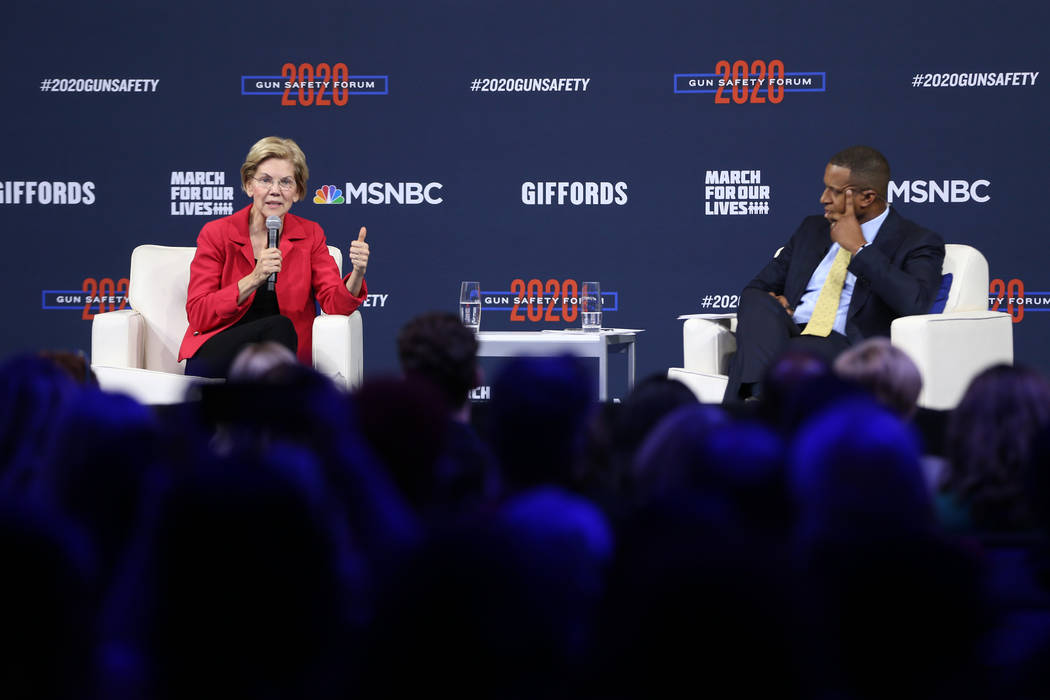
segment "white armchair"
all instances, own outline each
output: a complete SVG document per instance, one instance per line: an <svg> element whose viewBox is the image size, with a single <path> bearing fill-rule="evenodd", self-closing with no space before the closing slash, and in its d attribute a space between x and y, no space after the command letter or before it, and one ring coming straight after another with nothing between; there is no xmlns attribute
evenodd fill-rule
<svg viewBox="0 0 1050 700"><path fill-rule="evenodd" d="M176 247L141 245L132 252L128 294L130 308L95 315L93 322L91 344L91 366L103 390L125 392L145 404L168 404L182 402L194 384L222 381L185 375L185 361L177 362L179 348L188 325L186 306L190 266L196 251L195 247ZM313 322L313 364L316 369L348 389L360 384L363 367L362 316L356 311L349 316L320 314ZM329 250L341 272L342 252L330 245Z"/></svg>
<svg viewBox="0 0 1050 700"><path fill-rule="evenodd" d="M900 317L891 324L891 342L906 352L918 366L923 379L923 388L918 401L920 406L936 409L950 409L956 406L974 376L989 366L1013 362L1012 318L1006 313L988 311L989 274L987 261L979 251L967 245L947 244L942 273L954 276L943 313ZM701 401L716 403L721 401L726 390L729 358L736 349L734 333L736 320L733 314L684 315L683 336L684 367L668 369L668 377L681 381L691 388Z"/></svg>

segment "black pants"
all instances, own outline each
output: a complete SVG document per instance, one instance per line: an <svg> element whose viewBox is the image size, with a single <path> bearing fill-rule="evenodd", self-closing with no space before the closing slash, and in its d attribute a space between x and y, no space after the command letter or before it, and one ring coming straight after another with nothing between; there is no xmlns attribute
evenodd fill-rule
<svg viewBox="0 0 1050 700"><path fill-rule="evenodd" d="M724 402L739 401L751 394L752 385L761 382L768 368L786 351L799 351L813 353L825 358L829 362L850 345L849 338L833 331L826 337L800 335L804 326L797 324L778 301L766 292L756 289L745 289L742 293L737 315L737 351L731 359L728 383Z"/></svg>
<svg viewBox="0 0 1050 700"><path fill-rule="evenodd" d="M204 343L191 358L187 358L186 375L220 378L226 378L231 364L238 354L245 346L266 341L278 342L296 353L298 345L298 337L291 320L281 315L272 315L250 322L233 326L217 334Z"/></svg>

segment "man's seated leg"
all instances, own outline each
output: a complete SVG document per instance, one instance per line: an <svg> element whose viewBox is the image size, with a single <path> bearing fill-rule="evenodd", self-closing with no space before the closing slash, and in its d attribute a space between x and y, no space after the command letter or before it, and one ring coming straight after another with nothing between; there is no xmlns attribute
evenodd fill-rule
<svg viewBox="0 0 1050 700"><path fill-rule="evenodd" d="M833 331L826 337L807 335L799 335L791 338L786 342L785 351L799 352L822 356L830 365L839 354L850 346L850 341L846 336Z"/></svg>
<svg viewBox="0 0 1050 700"><path fill-rule="evenodd" d="M742 292L737 315L737 329L736 333L737 351L731 359L728 383L724 401L729 402L739 401L751 396L756 384L760 382L767 369L784 350L789 340L800 333L799 327L778 300L766 292L749 287Z"/></svg>

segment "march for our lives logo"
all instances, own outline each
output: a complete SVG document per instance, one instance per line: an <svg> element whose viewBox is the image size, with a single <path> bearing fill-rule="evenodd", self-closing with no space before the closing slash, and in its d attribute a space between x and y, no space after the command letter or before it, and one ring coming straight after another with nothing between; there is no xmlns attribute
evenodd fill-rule
<svg viewBox="0 0 1050 700"><path fill-rule="evenodd" d="M342 190L334 186L328 185L324 185L316 190L313 200L314 204L340 204L345 203Z"/></svg>

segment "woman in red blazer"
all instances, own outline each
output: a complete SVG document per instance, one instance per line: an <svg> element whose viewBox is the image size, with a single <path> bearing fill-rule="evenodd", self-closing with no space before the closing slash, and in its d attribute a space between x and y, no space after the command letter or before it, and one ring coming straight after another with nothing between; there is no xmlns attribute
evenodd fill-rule
<svg viewBox="0 0 1050 700"><path fill-rule="evenodd" d="M320 225L288 213L293 203L305 197L308 170L304 153L293 140L267 136L251 148L241 169L242 185L253 204L231 215L205 224L198 237L196 254L191 265L186 311L190 323L180 348L179 360L187 359L186 375L224 377L236 354L248 344L274 340L290 348L305 365L312 362L312 323L315 316L315 299L327 314L351 314L368 295L364 279L369 253L364 226L348 251L353 270L341 279ZM275 215L282 220L278 248L268 248L267 218ZM267 281L271 273L277 273L275 289L268 292Z"/></svg>

